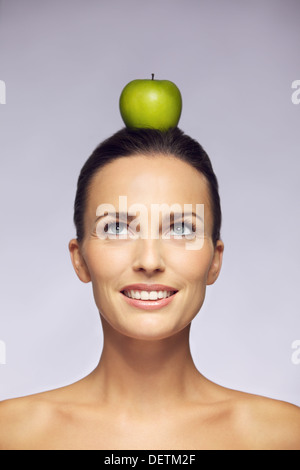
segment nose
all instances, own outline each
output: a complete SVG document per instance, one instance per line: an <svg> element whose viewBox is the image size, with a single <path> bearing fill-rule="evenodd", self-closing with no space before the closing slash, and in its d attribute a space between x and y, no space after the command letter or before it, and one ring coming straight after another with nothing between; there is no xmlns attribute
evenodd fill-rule
<svg viewBox="0 0 300 470"><path fill-rule="evenodd" d="M162 253L162 247L161 240L157 239L145 239L139 238L136 242L134 261L132 266L135 271L139 271L142 270L146 272L151 273L157 271L165 271L165 264Z"/></svg>

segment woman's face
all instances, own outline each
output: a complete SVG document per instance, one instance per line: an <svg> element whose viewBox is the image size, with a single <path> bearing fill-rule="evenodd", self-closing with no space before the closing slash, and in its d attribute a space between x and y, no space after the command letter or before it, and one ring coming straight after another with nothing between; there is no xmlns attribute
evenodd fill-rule
<svg viewBox="0 0 300 470"><path fill-rule="evenodd" d="M212 236L213 221L209 199L208 184L203 175L187 163L172 156L155 155L155 158L143 156L122 157L108 164L95 175L91 183L85 215L85 239L80 247L76 240L71 240L69 247L74 268L82 282L92 282L95 301L101 315L110 325L120 333L133 338L146 340L161 339L171 336L188 326L199 311L205 298L206 286L215 282L221 269L224 244L218 240L217 247L213 247ZM178 291L170 303L160 308L148 310L131 305L122 292L125 286L138 283L151 284L161 284L172 287ZM136 232L140 229L144 236L130 237L130 225L131 220L128 215L127 225L111 216L107 215L96 222L98 209L101 204L111 204L119 213L119 196L125 197L128 209L134 204L140 204L147 212ZM158 224L153 223L153 204L171 206L177 203L183 210L185 204L190 204L196 213L196 204L204 204L204 224L199 224L199 220L194 216L172 216L165 232L166 238L162 238L162 217L165 212L160 212ZM185 234L190 234L190 222L197 222L201 229L198 236L201 240L201 249L187 249ZM98 234L115 234L115 238ZM175 238L174 234L181 234L181 238ZM195 238L189 243L197 243Z"/></svg>

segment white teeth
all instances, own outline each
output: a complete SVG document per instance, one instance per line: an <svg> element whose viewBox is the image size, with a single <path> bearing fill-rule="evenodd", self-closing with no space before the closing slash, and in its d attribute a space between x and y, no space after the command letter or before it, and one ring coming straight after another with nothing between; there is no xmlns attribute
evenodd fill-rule
<svg viewBox="0 0 300 470"><path fill-rule="evenodd" d="M130 296L132 298L141 299L141 293L138 291L136 291L136 293L132 290L131 289L129 297Z"/></svg>
<svg viewBox="0 0 300 470"><path fill-rule="evenodd" d="M164 291L136 291L130 290L132 291L125 291L125 295L131 298L137 299L140 300L156 300L166 298L171 296L174 292Z"/></svg>

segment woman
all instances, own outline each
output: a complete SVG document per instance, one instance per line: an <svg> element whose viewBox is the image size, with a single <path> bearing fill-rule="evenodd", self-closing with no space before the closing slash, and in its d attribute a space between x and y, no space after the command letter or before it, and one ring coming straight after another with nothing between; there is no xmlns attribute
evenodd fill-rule
<svg viewBox="0 0 300 470"><path fill-rule="evenodd" d="M83 167L78 182L74 219L78 237L70 241L69 248L74 270L83 283L92 283L95 302L99 311L103 328L104 340L102 355L98 366L89 376L74 384L60 389L2 403L0 407L0 449L103 449L107 450L142 449L160 450L231 449L300 449L300 409L289 404L227 389L209 381L196 369L190 352L189 337L191 323L201 308L205 297L206 287L216 281L221 270L224 245L220 237L221 215L218 183L208 156L200 145L176 127L164 133L154 130L121 130L99 146ZM163 209L154 225L154 209L161 205ZM143 217L137 219L132 210L138 206Z"/></svg>

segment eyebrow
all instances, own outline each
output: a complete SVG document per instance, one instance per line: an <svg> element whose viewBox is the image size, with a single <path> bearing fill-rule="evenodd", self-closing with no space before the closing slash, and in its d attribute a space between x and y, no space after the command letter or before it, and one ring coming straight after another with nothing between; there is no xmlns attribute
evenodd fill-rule
<svg viewBox="0 0 300 470"><path fill-rule="evenodd" d="M114 215L117 219L123 219L125 218L130 222L139 216L135 215L129 215L128 213L124 212L114 212L106 211L106 213L102 215L97 217L94 223L96 223L103 218ZM182 218L185 216L189 216L191 215L198 218L203 222L203 218L198 214L194 212L183 212L185 213L177 212L171 212L170 215L170 221L174 221L174 217L176 219ZM167 214L163 217L163 221L167 219L169 214Z"/></svg>

